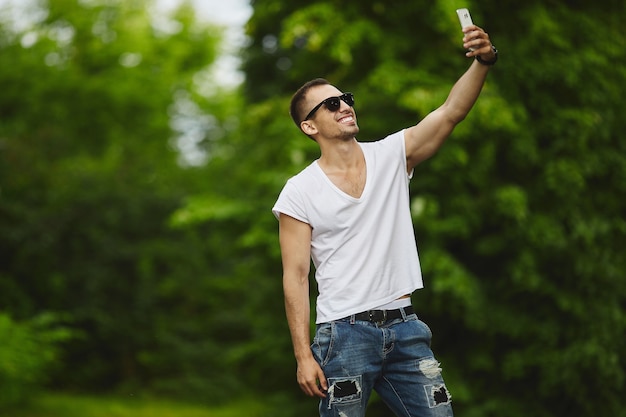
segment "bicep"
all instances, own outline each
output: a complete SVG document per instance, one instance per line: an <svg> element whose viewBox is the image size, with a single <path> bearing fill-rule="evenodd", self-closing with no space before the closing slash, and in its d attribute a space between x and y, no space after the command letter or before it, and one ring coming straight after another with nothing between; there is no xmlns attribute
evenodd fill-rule
<svg viewBox="0 0 626 417"><path fill-rule="evenodd" d="M294 276L303 279L308 277L310 266L310 252L312 231L310 225L285 214L281 213L279 217L279 236L283 268L285 277Z"/></svg>
<svg viewBox="0 0 626 417"><path fill-rule="evenodd" d="M450 134L456 125L454 121L447 113L444 106L442 106L432 112L416 125L406 129L405 134L405 139L407 166L409 172L418 164L434 155L439 148Z"/></svg>

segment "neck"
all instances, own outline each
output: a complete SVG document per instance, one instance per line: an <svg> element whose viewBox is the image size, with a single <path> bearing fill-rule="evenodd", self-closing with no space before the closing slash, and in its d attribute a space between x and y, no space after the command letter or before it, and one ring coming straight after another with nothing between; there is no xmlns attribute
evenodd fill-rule
<svg viewBox="0 0 626 417"><path fill-rule="evenodd" d="M358 165L362 162L363 156L362 151L354 136L352 139L339 142L320 144L321 156L319 160L320 165L327 168L342 169L349 169Z"/></svg>

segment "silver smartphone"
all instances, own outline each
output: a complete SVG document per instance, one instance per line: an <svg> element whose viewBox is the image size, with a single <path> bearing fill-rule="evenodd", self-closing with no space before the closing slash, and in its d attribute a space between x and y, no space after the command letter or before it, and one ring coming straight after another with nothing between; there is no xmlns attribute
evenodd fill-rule
<svg viewBox="0 0 626 417"><path fill-rule="evenodd" d="M466 28L465 27L473 25L473 23L469 10L466 8L456 9L456 12L462 29ZM470 52L474 50L474 48L469 48Z"/></svg>
<svg viewBox="0 0 626 417"><path fill-rule="evenodd" d="M462 29L468 26L474 25L469 11L467 8L460 8L462 9L457 9L456 12L458 16L460 24Z"/></svg>

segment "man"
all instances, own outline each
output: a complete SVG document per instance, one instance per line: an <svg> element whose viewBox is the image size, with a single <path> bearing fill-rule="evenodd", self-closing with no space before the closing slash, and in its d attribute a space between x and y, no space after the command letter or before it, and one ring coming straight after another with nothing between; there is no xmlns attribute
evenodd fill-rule
<svg viewBox="0 0 626 417"><path fill-rule="evenodd" d="M468 51L465 56L476 58L469 68L455 84L445 102L416 125L371 143L359 143L355 137L359 131L352 93L343 93L324 79L312 80L299 89L292 98L290 114L302 132L317 142L321 152L321 157L287 182L272 211L278 217L286 312L297 363L297 381L307 395L320 397L319 416L363 417L371 393L374 389L397 416L452 416L451 397L441 376L441 370L430 349L431 334L429 327L418 319L411 305L410 293L423 287L420 267L409 208L409 182L415 166L434 154L459 122L465 118L478 97L490 68L498 57L487 33L473 24L464 29L463 45ZM319 293L316 303L317 327L314 339L310 344L309 272L311 258L314 264Z"/></svg>

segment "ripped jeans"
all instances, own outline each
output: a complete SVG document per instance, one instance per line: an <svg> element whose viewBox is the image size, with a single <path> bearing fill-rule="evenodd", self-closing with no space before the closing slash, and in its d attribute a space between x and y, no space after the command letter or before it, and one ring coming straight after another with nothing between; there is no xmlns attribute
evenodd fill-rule
<svg viewBox="0 0 626 417"><path fill-rule="evenodd" d="M429 327L413 314L406 315L403 310L401 318L376 324L368 321L361 321L350 318L319 324L311 348L314 356L324 371L329 387L326 397L319 402L320 417L364 417L366 408L371 393L374 389L397 417L452 417L451 397L443 381L439 364L434 358L430 346L432 335Z"/></svg>

